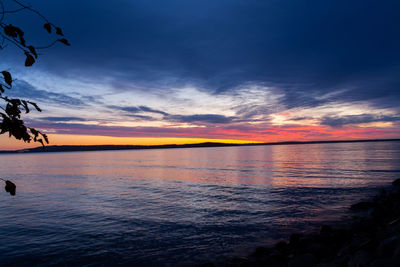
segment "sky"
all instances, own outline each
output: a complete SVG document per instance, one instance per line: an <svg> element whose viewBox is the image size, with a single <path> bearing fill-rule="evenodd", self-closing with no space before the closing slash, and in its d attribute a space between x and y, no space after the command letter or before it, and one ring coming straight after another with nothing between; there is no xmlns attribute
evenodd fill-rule
<svg viewBox="0 0 400 267"><path fill-rule="evenodd" d="M17 79L14 88L7 93L11 96L29 99L39 104L43 112L32 112L23 117L26 124L37 128L48 134L52 145L71 144L141 144L186 143L209 141L238 142L260 142L400 138L400 15L400 2L396 0L217 0L115 0L111 1L77 0L62 1L34 0L32 6L61 28L72 46L57 45L40 51L38 62L31 67L24 67L24 54L10 46L0 51L2 59L0 67L11 71ZM55 37L46 33L41 18L27 11L7 15L7 21L24 29L26 39L36 46L47 45ZM0 139L0 149L12 149L38 145L27 145L3 135Z"/></svg>

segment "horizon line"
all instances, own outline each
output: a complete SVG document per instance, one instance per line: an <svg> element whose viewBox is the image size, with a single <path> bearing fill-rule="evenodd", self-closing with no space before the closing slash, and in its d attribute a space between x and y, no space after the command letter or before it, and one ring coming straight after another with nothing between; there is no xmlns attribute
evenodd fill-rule
<svg viewBox="0 0 400 267"><path fill-rule="evenodd" d="M244 146L257 146L280 145L292 145L311 144L334 143L346 143L369 142L381 142L400 141L400 138L392 138L390 139L365 139L343 140L325 140L303 141L292 141L270 142L260 142L238 143L210 142L191 143L183 144L173 144L151 145L80 145L60 145L40 146L32 148L13 150L0 150L0 154L15 153L38 153L61 152L73 152L96 151L119 150L133 150L156 149L190 148L211 147L221 147Z"/></svg>

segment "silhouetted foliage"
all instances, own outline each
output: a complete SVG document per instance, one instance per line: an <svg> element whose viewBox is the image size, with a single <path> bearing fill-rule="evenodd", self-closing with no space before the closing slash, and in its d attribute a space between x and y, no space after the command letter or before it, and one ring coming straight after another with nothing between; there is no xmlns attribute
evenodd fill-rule
<svg viewBox="0 0 400 267"><path fill-rule="evenodd" d="M33 8L16 0L9 1L19 8L12 10L6 9L5 0L0 0L0 26L3 31L0 31L0 49L2 50L9 44L13 45L21 50L25 57L25 66L29 67L33 65L38 57L38 50L48 48L59 42L69 46L68 40L63 37L64 35L61 29L50 22L46 18ZM39 131L30 127L26 127L21 117L22 111L29 114L31 106L41 113L41 110L36 103L27 100L10 98L5 95L6 91L12 89L14 78L8 70L1 71L2 76L0 80L0 98L3 102L3 106L0 107L2 111L0 113L2 120L0 124L0 134L8 133L10 137L14 137L19 140L26 142L34 141L43 144L48 143L48 139L46 135ZM24 32L20 27L6 23L6 14L20 12L26 10L35 14L42 18L44 22L43 28L50 34L54 31L56 36L61 37L56 39L51 43L44 47L39 47L31 45L24 37Z"/></svg>
<svg viewBox="0 0 400 267"><path fill-rule="evenodd" d="M29 67L33 65L38 57L38 50L49 48L59 42L69 46L68 40L64 38L64 35L61 29L49 21L41 14L30 6L24 4L17 0L0 0L0 50L4 50L8 44L18 48L25 56L24 66ZM31 107L40 112L42 111L37 104L28 100L13 98L9 98L6 94L7 90L12 90L14 79L9 70L2 70L0 77L0 101L1 99L0 110L1 119L0 126L0 134L8 133L9 137L13 137L24 142L38 142L42 144L48 143L48 139L47 135L34 128L25 126L24 122L21 117L22 113L29 113ZM7 14L18 13L19 12L28 11L42 18L44 22L43 28L50 34L57 37L49 44L43 47L33 46L25 39L23 30L18 26L7 23L6 18ZM12 182L3 180L7 183L5 188L11 195L15 195L15 190L16 186ZM6 3L11 5L14 9L7 9Z"/></svg>
<svg viewBox="0 0 400 267"><path fill-rule="evenodd" d="M15 196L16 192L16 185L12 182L8 180L5 180L1 179L5 182L6 186L5 184L5 191L9 193L11 194L9 195Z"/></svg>

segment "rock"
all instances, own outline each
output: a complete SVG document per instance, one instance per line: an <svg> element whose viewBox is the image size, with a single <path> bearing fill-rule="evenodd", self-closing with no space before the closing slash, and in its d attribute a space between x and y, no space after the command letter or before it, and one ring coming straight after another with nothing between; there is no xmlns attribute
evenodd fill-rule
<svg viewBox="0 0 400 267"><path fill-rule="evenodd" d="M310 253L306 253L308 254L304 254L297 256L291 260L289 262L288 267L303 267L307 266L311 267L316 265L318 262L317 258L312 254Z"/></svg>
<svg viewBox="0 0 400 267"><path fill-rule="evenodd" d="M320 234L323 235L329 234L332 233L332 227L328 225L322 225L320 229Z"/></svg>
<svg viewBox="0 0 400 267"><path fill-rule="evenodd" d="M371 239L369 239L361 243L359 247L361 250L372 251L373 251L378 247L379 243L379 241L377 239L373 238Z"/></svg>
<svg viewBox="0 0 400 267"><path fill-rule="evenodd" d="M378 198L386 196L387 192L386 189L382 188L381 187Z"/></svg>
<svg viewBox="0 0 400 267"><path fill-rule="evenodd" d="M208 263L204 263L202 264L196 266L198 267L216 267L216 265L215 264L211 262L206 262Z"/></svg>
<svg viewBox="0 0 400 267"><path fill-rule="evenodd" d="M241 266L239 267L251 266L251 262L246 258L242 257L236 257L232 259L231 260L230 265L233 266Z"/></svg>
<svg viewBox="0 0 400 267"><path fill-rule="evenodd" d="M392 260L388 259L375 259L377 260L373 260L369 265L368 263L367 267L384 267L399 266L394 264L393 264Z"/></svg>
<svg viewBox="0 0 400 267"><path fill-rule="evenodd" d="M388 223L388 225L392 226L397 225L400 223L400 218L397 218L393 220Z"/></svg>
<svg viewBox="0 0 400 267"><path fill-rule="evenodd" d="M293 246L297 246L299 244L300 240L303 236L303 234L301 234L295 233L291 235L289 240L289 244Z"/></svg>
<svg viewBox="0 0 400 267"><path fill-rule="evenodd" d="M327 263L321 263L316 266L318 267L338 267L339 265L335 263L331 262Z"/></svg>
<svg viewBox="0 0 400 267"><path fill-rule="evenodd" d="M392 185L398 187L396 186L400 186L400 179L397 179L393 181L392 184Z"/></svg>
<svg viewBox="0 0 400 267"><path fill-rule="evenodd" d="M358 267L365 266L369 263L374 260L374 259L371 254L369 252L362 250L359 251L358 250L352 258L351 257L348 263L348 267Z"/></svg>
<svg viewBox="0 0 400 267"><path fill-rule="evenodd" d="M271 250L270 248L259 246L261 247L257 247L253 253L252 252L251 257L261 257L269 254L270 252L271 254Z"/></svg>
<svg viewBox="0 0 400 267"><path fill-rule="evenodd" d="M366 234L376 232L379 225L378 224L377 220L375 220L375 217L378 217L378 213L374 213L374 220L365 218L361 219L357 225L357 226L356 230L360 232L360 231L365 233Z"/></svg>
<svg viewBox="0 0 400 267"><path fill-rule="evenodd" d="M336 245L341 245L346 242L350 241L352 238L353 233L349 231L344 229L336 229L338 230L334 230L334 232L332 235L332 237L331 242L335 244Z"/></svg>
<svg viewBox="0 0 400 267"><path fill-rule="evenodd" d="M262 262L262 266L277 267L287 267L287 258L281 254L272 254L265 258L266 259Z"/></svg>
<svg viewBox="0 0 400 267"><path fill-rule="evenodd" d="M331 253L332 252L329 247L319 242L315 242L311 243L306 247L306 251L310 253L311 253L319 258L324 257Z"/></svg>
<svg viewBox="0 0 400 267"><path fill-rule="evenodd" d="M334 259L334 263L338 266L347 266L350 259L350 256L348 255L342 255L344 256L337 257Z"/></svg>
<svg viewBox="0 0 400 267"><path fill-rule="evenodd" d="M288 244L284 241L279 241L275 246L275 247L279 252L286 253L288 248Z"/></svg>
<svg viewBox="0 0 400 267"><path fill-rule="evenodd" d="M342 257L347 256L351 254L351 245L348 245L341 247L337 254L338 257Z"/></svg>
<svg viewBox="0 0 400 267"><path fill-rule="evenodd" d="M392 257L392 256L400 243L400 235L396 235L398 236L393 236L385 239L380 243L377 250L378 250L379 255L383 256L384 257Z"/></svg>
<svg viewBox="0 0 400 267"><path fill-rule="evenodd" d="M373 203L368 201L365 201L361 202L351 205L350 209L353 210L365 210L369 209L373 207Z"/></svg>
<svg viewBox="0 0 400 267"><path fill-rule="evenodd" d="M392 258L395 262L400 262L400 245L399 243L394 251Z"/></svg>

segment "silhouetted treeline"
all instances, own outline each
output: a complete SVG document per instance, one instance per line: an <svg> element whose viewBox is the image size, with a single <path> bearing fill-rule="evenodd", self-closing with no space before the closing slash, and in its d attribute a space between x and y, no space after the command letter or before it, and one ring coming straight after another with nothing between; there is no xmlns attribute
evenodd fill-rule
<svg viewBox="0 0 400 267"><path fill-rule="evenodd" d="M53 146L39 147L28 149L19 150L11 151L0 151L0 153L29 153L52 152L76 152L80 151L123 150L133 150L156 149L190 148L205 147L218 147L241 146L254 146L277 145L285 145L308 144L338 143L372 142L379 142L400 141L400 139L377 139L371 140L349 140L327 141L308 141L304 142L298 141L281 142L267 143L258 143L236 144L227 143L209 142L193 144L186 144L178 145L174 144L166 145L100 145L71 145Z"/></svg>

